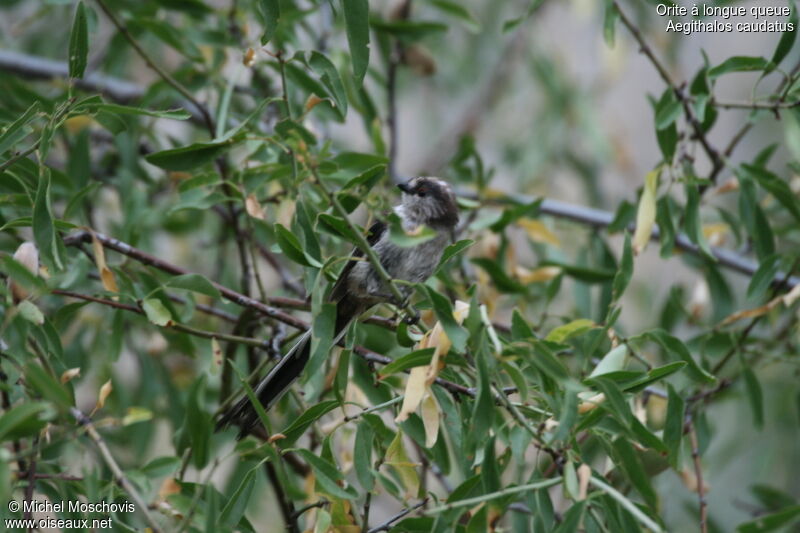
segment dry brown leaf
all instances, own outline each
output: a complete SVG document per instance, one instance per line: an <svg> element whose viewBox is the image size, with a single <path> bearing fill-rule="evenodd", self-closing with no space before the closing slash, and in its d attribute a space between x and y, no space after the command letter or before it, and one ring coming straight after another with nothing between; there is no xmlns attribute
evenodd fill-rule
<svg viewBox="0 0 800 533"><path fill-rule="evenodd" d="M773 308L776 300L770 302L757 308L749 309L736 312L725 318L720 324L721 326L725 326L731 323L747 318L757 317L765 314Z"/></svg>
<svg viewBox="0 0 800 533"><path fill-rule="evenodd" d="M591 477L591 468L588 464L584 463L577 468L577 475L579 483L579 489L578 500L581 501L585 500L587 496L588 488L589 481Z"/></svg>
<svg viewBox="0 0 800 533"><path fill-rule="evenodd" d="M280 433L276 433L269 437L268 442L271 443L283 439L287 438L284 434Z"/></svg>
<svg viewBox="0 0 800 533"><path fill-rule="evenodd" d="M92 233L92 243L96 266L100 274L102 284L105 290L115 293L119 292L113 272L108 268L104 253L104 248L93 232Z"/></svg>
<svg viewBox="0 0 800 533"><path fill-rule="evenodd" d="M786 307L791 306L800 296L800 284L798 284L790 291L786 294L780 297Z"/></svg>
<svg viewBox="0 0 800 533"><path fill-rule="evenodd" d="M173 494L179 494L181 490L180 486L174 478L168 476L162 483L160 488L158 492L158 500L163 501L167 499L167 497Z"/></svg>
<svg viewBox="0 0 800 533"><path fill-rule="evenodd" d="M100 389L97 402L93 412L103 408L108 397L113 390L113 386L110 378Z"/></svg>
<svg viewBox="0 0 800 533"><path fill-rule="evenodd" d="M557 247L560 247L560 241L556 235L542 222L539 220L527 218L522 218L516 223L525 230L530 239L536 242L550 244Z"/></svg>
<svg viewBox="0 0 800 533"><path fill-rule="evenodd" d="M420 76L432 76L436 71L436 63L432 55L428 49L421 45L417 44L413 44L405 48L403 56L403 62L416 74Z"/></svg>
<svg viewBox="0 0 800 533"><path fill-rule="evenodd" d="M656 193L658 185L658 178L660 174L660 168L659 168L648 173L645 178L645 183L638 206L635 232L632 241L632 251L636 255L644 251L650 240L656 216Z"/></svg>
<svg viewBox="0 0 800 533"><path fill-rule="evenodd" d="M243 65L248 68L253 66L255 62L255 52L252 48L248 48L243 57Z"/></svg>
<svg viewBox="0 0 800 533"><path fill-rule="evenodd" d="M321 98L314 94L311 94L307 99L305 104L304 109L306 113L308 112L321 103L326 100Z"/></svg>
<svg viewBox="0 0 800 533"><path fill-rule="evenodd" d="M739 183L737 179L731 178L718 187L714 190L714 194L724 194L730 192L739 191Z"/></svg>
<svg viewBox="0 0 800 533"><path fill-rule="evenodd" d="M80 375L81 370L78 366L74 368L71 368L63 372L60 377L60 381L62 384L66 383L71 380Z"/></svg>
<svg viewBox="0 0 800 533"><path fill-rule="evenodd" d="M583 414L592 410L599 406L599 405L605 401L605 396L602 392L583 401L579 404L577 409L579 414Z"/></svg>
<svg viewBox="0 0 800 533"><path fill-rule="evenodd" d="M261 220L265 220L265 214L263 209L255 195L251 193L246 197L245 204L246 210L249 215L254 218Z"/></svg>

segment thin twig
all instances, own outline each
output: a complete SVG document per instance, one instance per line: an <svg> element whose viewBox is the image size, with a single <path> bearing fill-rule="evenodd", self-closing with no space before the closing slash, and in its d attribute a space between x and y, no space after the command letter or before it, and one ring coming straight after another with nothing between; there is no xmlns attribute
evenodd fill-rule
<svg viewBox="0 0 800 533"><path fill-rule="evenodd" d="M376 533L389 530L393 524L414 511L424 506L428 502L429 498L426 498L418 503L397 513L381 524L368 530L368 533Z"/></svg>
<svg viewBox="0 0 800 533"><path fill-rule="evenodd" d="M286 530L292 533L299 533L300 529L297 520L299 516L296 512L292 503L281 484L276 471L275 465L271 462L265 462L264 467L272 486L279 504L280 509L284 519Z"/></svg>
<svg viewBox="0 0 800 533"><path fill-rule="evenodd" d="M156 72L165 82L171 86L195 106L203 118L203 120L212 137L215 135L215 127L214 122L209 112L205 106L195 98L193 94L154 61L133 36L123 22L113 13L104 0L96 0L101 9L107 16L112 23L150 68Z"/></svg>
<svg viewBox="0 0 800 533"><path fill-rule="evenodd" d="M638 43L642 52L646 55L662 79L670 88L681 103L684 111L684 115L694 131L695 136L700 143L712 164L711 181L713 184L719 171L724 165L725 161L719 150L710 143L707 137L702 125L695 114L689 96L685 93L684 84L678 84L674 82L666 68L658 58L641 33L636 25L632 22L621 8L617 0L612 0L615 9L619 15L621 21Z"/></svg>
<svg viewBox="0 0 800 533"><path fill-rule="evenodd" d="M698 440L694 424L690 421L691 427L689 434L691 449L691 453L693 461L695 473L699 506L699 519L700 533L708 533L707 516L707 502L705 496L705 491L702 468L700 461L700 457Z"/></svg>
<svg viewBox="0 0 800 533"><path fill-rule="evenodd" d="M135 488L127 478L119 466L102 438L96 429L90 418L78 409L73 407L70 411L77 421L79 425L86 429L86 433L95 444L104 460L114 476L115 480L122 488L132 498L139 510L143 515L147 523L154 533L160 533L161 529L157 524L148 510L148 506Z"/></svg>

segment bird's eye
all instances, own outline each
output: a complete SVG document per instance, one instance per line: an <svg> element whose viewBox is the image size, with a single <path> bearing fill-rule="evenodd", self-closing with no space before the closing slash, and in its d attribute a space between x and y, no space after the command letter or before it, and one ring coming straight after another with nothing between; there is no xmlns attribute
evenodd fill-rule
<svg viewBox="0 0 800 533"><path fill-rule="evenodd" d="M428 191L429 190L425 187L419 187L416 192L418 196L423 197L425 197Z"/></svg>

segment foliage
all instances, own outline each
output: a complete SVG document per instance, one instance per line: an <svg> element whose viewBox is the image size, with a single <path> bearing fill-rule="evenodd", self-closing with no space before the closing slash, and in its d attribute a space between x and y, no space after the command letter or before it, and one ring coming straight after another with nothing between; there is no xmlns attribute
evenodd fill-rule
<svg viewBox="0 0 800 533"><path fill-rule="evenodd" d="M394 242L413 246L431 235L408 235L388 216L398 175L398 92L428 77L459 51L447 38L514 50L550 3L511 3L505 9L441 0L400 1L391 11L368 0L236 0L224 6L197 1L7 3L3 12L20 15L29 3L38 7L15 45L30 52L60 54L64 67L57 82L39 82L35 64L0 79L0 233L2 388L0 493L2 498L134 502L138 511L111 515L119 530L190 531L465 531L661 531L686 529L678 505L703 532L734 527L709 501L709 465L716 475L728 461L720 450L725 440L760 431L787 446L785 398L770 393L786 373L796 378L798 200L800 93L794 31L775 37L775 53L703 62L686 85L674 77L644 30L654 14L609 0L594 22L610 47L632 39L661 77L663 93L651 97L654 156L636 198L618 198L614 215L492 189L493 171L468 125L457 132L442 164L426 163L459 190L462 225L430 282L416 286L412 303L423 319L413 327L398 318L412 310L383 305L349 329L340 349L332 347L335 311L324 297L369 223L379 217L391 224ZM595 200L603 196L596 170L570 142L566 124L575 117L584 131L577 91L552 59L533 54L530 75L548 103L539 116L539 160L575 169ZM271 411L259 413L267 432L237 441L235 430L214 432L214 418L252 386L297 333L311 326L315 348L304 378ZM799 520L795 483L738 478L733 498L750 500L757 516L741 517L739 531L773 531ZM735 148L754 124L786 124L785 143L760 146L755 157L740 159ZM744 71L756 81L751 102L724 101L717 84ZM682 261L699 289L691 301L680 278L653 279L652 261ZM732 109L746 109L735 132L719 132L718 117ZM510 139L508 157L521 165L531 162ZM726 400L736 414L715 420L713 409ZM497 97L490 90L478 102L488 116ZM143 83L132 90L99 72ZM456 79L469 96L476 92L466 74ZM1 506L3 518L30 516ZM489 85L504 83L500 67ZM362 143L340 134L357 130ZM520 178L519 194L534 189Z"/></svg>

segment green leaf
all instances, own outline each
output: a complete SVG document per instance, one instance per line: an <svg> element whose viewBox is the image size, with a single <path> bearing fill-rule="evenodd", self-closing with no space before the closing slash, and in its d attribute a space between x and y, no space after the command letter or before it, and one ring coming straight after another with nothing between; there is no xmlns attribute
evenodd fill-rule
<svg viewBox="0 0 800 533"><path fill-rule="evenodd" d="M480 32L481 26L480 24L469 10L461 4L450 0L431 0L431 4L443 12L453 16L461 21L469 31L476 33Z"/></svg>
<svg viewBox="0 0 800 533"><path fill-rule="evenodd" d="M50 184L50 173L45 171L39 181L33 211L32 219L34 238L43 262L50 267L61 270L63 266L57 242L57 234L54 227L52 214Z"/></svg>
<svg viewBox="0 0 800 533"><path fill-rule="evenodd" d="M603 34L605 42L608 46L613 48L615 43L615 29L616 23L619 19L619 13L614 2L607 0L606 3L604 15L604 21Z"/></svg>
<svg viewBox="0 0 800 533"><path fill-rule="evenodd" d="M43 325L45 318L41 311L35 304L28 300L23 300L18 306L18 311L23 318L32 323L39 326Z"/></svg>
<svg viewBox="0 0 800 533"><path fill-rule="evenodd" d="M763 57L735 56L727 59L718 66L709 69L708 74L709 78L713 80L725 74L733 72L758 71L762 71L773 67L773 63Z"/></svg>
<svg viewBox="0 0 800 533"><path fill-rule="evenodd" d="M176 276L168 280L165 285L171 287L188 290L194 292L207 295L217 299L221 298L221 294L214 284L205 277L199 274L193 273Z"/></svg>
<svg viewBox="0 0 800 533"><path fill-rule="evenodd" d="M413 351L396 359L391 363L383 367L379 372L379 376L386 376L413 368L430 364L435 348L431 347Z"/></svg>
<svg viewBox="0 0 800 533"><path fill-rule="evenodd" d="M685 227L687 235L693 243L697 245L705 254L710 260L715 260L708 243L702 231L702 225L699 208L700 208L700 196L697 187L688 183L685 188L687 197L687 201L685 215Z"/></svg>
<svg viewBox="0 0 800 533"><path fill-rule="evenodd" d="M630 427L631 423L632 413L623 394L615 382L609 379L601 377L584 380L586 383L591 385L604 394L606 400L601 406L607 410L625 426Z"/></svg>
<svg viewBox="0 0 800 533"><path fill-rule="evenodd" d="M320 80L327 91L328 95L323 94L318 96L323 97L330 96L335 104L335 108L343 120L347 113L348 107L347 98L343 84L335 65L324 55L318 52L312 51L309 57L309 64L320 76Z"/></svg>
<svg viewBox="0 0 800 533"><path fill-rule="evenodd" d="M372 468L372 449L375 436L372 428L367 421L361 421L357 428L353 453L354 466L358 480L362 487L367 491L371 491L374 486L374 476Z"/></svg>
<svg viewBox="0 0 800 533"><path fill-rule="evenodd" d="M84 4L80 0L76 10L70 35L68 48L69 54L69 76L72 78L82 78L87 65L88 47L88 35L86 14Z"/></svg>
<svg viewBox="0 0 800 533"><path fill-rule="evenodd" d="M537 368L550 377L558 381L566 381L569 377L569 373L565 365L558 358L556 354L542 342L538 341L533 344L534 350L534 355L529 358L529 362L533 363Z"/></svg>
<svg viewBox="0 0 800 533"><path fill-rule="evenodd" d="M430 301L437 319L441 323L448 338L457 352L462 353L465 349L469 335L465 329L457 323L453 315L453 309L450 300L427 285L423 286Z"/></svg>
<svg viewBox="0 0 800 533"><path fill-rule="evenodd" d="M680 455L680 445L684 431L685 403L683 399L675 390L672 386L668 384L668 398L667 411L663 433L663 440L669 451L669 457L670 463L674 468L678 468Z"/></svg>
<svg viewBox="0 0 800 533"><path fill-rule="evenodd" d="M145 156L146 161L165 170L172 171L185 171L190 170L210 162L219 156L232 145L230 141L218 142L196 143L183 147L165 150L149 154Z"/></svg>
<svg viewBox="0 0 800 533"><path fill-rule="evenodd" d="M161 327L172 325L173 320L170 312L158 298L147 298L142 303L142 308L150 322Z"/></svg>
<svg viewBox="0 0 800 533"><path fill-rule="evenodd" d="M613 447L622 468L636 490L642 497L650 508L654 510L658 509L658 498L651 484L649 476L647 475L637 454L633 447L623 436L614 441Z"/></svg>
<svg viewBox="0 0 800 533"><path fill-rule="evenodd" d="M783 32L771 60L772 67L767 69L765 73L775 69L791 50L796 40L798 28L798 13L794 2L793 1L788 3L791 8L791 13L789 19L789 23L792 24L792 30Z"/></svg>
<svg viewBox="0 0 800 533"><path fill-rule="evenodd" d="M555 328L548 333L545 340L556 343L562 343L569 339L583 334L597 326L591 319L576 319Z"/></svg>
<svg viewBox="0 0 800 533"><path fill-rule="evenodd" d="M373 19L370 24L373 29L380 32L386 33L407 42L421 39L430 35L438 33L445 32L449 29L448 25L438 22L419 20L398 20L388 21Z"/></svg>
<svg viewBox="0 0 800 533"><path fill-rule="evenodd" d="M255 485L255 473L263 467L260 463L246 472L239 485L231 496L227 503L220 514L219 523L229 529L235 528L243 516L253 492Z"/></svg>
<svg viewBox="0 0 800 533"><path fill-rule="evenodd" d="M337 467L308 450L302 449L294 449L293 451L304 459L311 467L314 472L318 486L322 491L335 498L348 499L353 499L358 496L357 491L352 487L343 488L337 483L344 480L342 473Z"/></svg>
<svg viewBox="0 0 800 533"><path fill-rule="evenodd" d="M554 533L575 533L580 531L580 524L584 514L584 510L586 505L586 500L577 502L570 507L564 514L563 519L559 526L554 531Z"/></svg>
<svg viewBox="0 0 800 533"><path fill-rule="evenodd" d="M7 410L0 418L0 442L26 437L38 433L47 422L41 419L40 415L48 409L48 404L41 402L29 402L16 405Z"/></svg>
<svg viewBox="0 0 800 533"><path fill-rule="evenodd" d="M597 377L607 373L619 371L624 369L628 360L628 350L627 345L621 344L608 352L600 361L588 377L592 378Z"/></svg>
<svg viewBox="0 0 800 533"><path fill-rule="evenodd" d="M369 61L369 7L368 0L342 0L342 7L345 19L347 38L349 46L354 76L357 85L360 86L366 73Z"/></svg>
<svg viewBox="0 0 800 533"><path fill-rule="evenodd" d="M700 367L682 341L670 335L663 330L655 329L644 333L640 336L648 338L662 346L665 351L676 356L687 363L689 372L694 380L709 383L715 382L716 378Z"/></svg>
<svg viewBox="0 0 800 533"><path fill-rule="evenodd" d="M437 273L442 267L444 267L448 261L473 245L475 241L468 239L463 239L449 245L445 249L439 262L436 269Z"/></svg>
<svg viewBox="0 0 800 533"><path fill-rule="evenodd" d="M762 388L753 370L743 361L742 370L747 393L753 416L754 424L758 429L763 428L764 420L764 405Z"/></svg>
<svg viewBox="0 0 800 533"><path fill-rule="evenodd" d="M91 110L111 113L116 114L145 116L176 120L187 120L192 117L191 113L183 109L163 110L154 110L111 103L102 103L89 106Z"/></svg>
<svg viewBox="0 0 800 533"><path fill-rule="evenodd" d="M668 90L669 97L659 102L659 105L656 111L655 125L657 130L663 130L671 125L675 123L676 119L681 115L682 109L682 104L677 98L672 90Z"/></svg>
<svg viewBox="0 0 800 533"><path fill-rule="evenodd" d="M622 296L632 277L633 271L633 258L630 235L626 230L622 257L620 263L619 268L614 277L612 294L615 302Z"/></svg>
<svg viewBox="0 0 800 533"><path fill-rule="evenodd" d="M188 432L192 448L191 458L194 465L197 469L201 469L209 462L211 437L213 430L213 425L209 414L202 408L205 390L205 378L200 376L193 384L188 393L186 406L184 431Z"/></svg>
<svg viewBox="0 0 800 533"><path fill-rule="evenodd" d="M44 398L52 402L60 408L68 408L74 406L74 399L71 391L68 391L66 387L55 378L36 363L31 362L25 365L23 371L26 383Z"/></svg>
<svg viewBox="0 0 800 533"><path fill-rule="evenodd" d="M754 301L759 300L770 286L777 275L779 264L779 255L773 254L763 259L750 281L746 293L748 300Z"/></svg>
<svg viewBox="0 0 800 533"><path fill-rule="evenodd" d="M677 361L658 367L649 371L642 377L629 382L625 383L623 389L626 392L638 392L650 385L661 380L670 375L682 369L687 366L687 363L682 361Z"/></svg>
<svg viewBox="0 0 800 533"><path fill-rule="evenodd" d="M413 232L406 232L396 214L389 217L389 238L392 243L400 247L413 247L433 239L438 235L433 229L426 226L420 226Z"/></svg>
<svg viewBox="0 0 800 533"><path fill-rule="evenodd" d="M277 243L283 253L291 260L304 266L321 268L322 264L317 261L304 252L298 238L281 224L277 223L274 226Z"/></svg>
<svg viewBox="0 0 800 533"><path fill-rule="evenodd" d="M525 287L515 280L509 277L501 267L497 261L487 258L474 258L469 261L485 270L489 275L497 289L503 292L510 293L524 293Z"/></svg>
<svg viewBox="0 0 800 533"><path fill-rule="evenodd" d="M262 46L267 44L274 36L278 26L280 18L280 0L260 0L259 3L260 9L258 10L264 25L264 34L262 35L261 42Z"/></svg>
<svg viewBox="0 0 800 533"><path fill-rule="evenodd" d="M777 530L787 525L795 524L800 518L800 505L795 505L771 514L761 516L751 521L741 524L737 528L737 533L764 533Z"/></svg>
<svg viewBox="0 0 800 533"><path fill-rule="evenodd" d="M0 155L12 147L27 136L28 132L25 126L33 120L37 116L40 106L38 99L19 117L0 134Z"/></svg>
<svg viewBox="0 0 800 533"><path fill-rule="evenodd" d="M282 447L288 447L294 444L299 437L301 437L310 426L321 417L335 408L340 404L337 400L330 400L314 405L308 409L281 432L286 437L278 442Z"/></svg>
<svg viewBox="0 0 800 533"><path fill-rule="evenodd" d="M790 212L797 222L800 222L800 202L787 183L774 174L762 168L756 166L744 164L743 169L746 173L757 181L759 185L769 192L780 204Z"/></svg>

